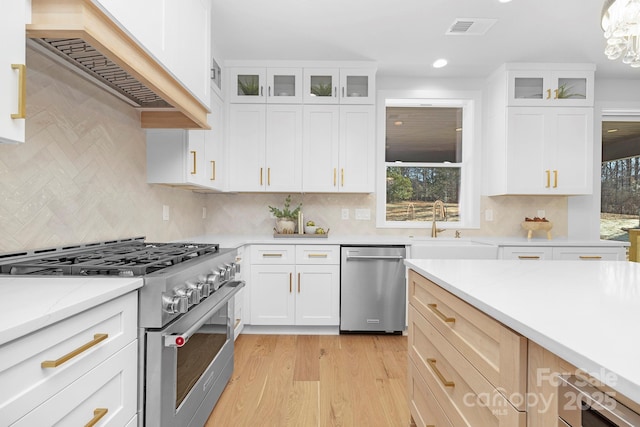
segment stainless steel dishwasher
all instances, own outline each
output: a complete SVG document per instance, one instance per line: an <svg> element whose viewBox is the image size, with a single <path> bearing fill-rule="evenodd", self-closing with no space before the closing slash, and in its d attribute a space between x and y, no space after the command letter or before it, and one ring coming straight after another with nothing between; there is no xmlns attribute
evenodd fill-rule
<svg viewBox="0 0 640 427"><path fill-rule="evenodd" d="M401 333L405 327L406 297L405 270L404 261L406 250L404 246L341 246L341 286L340 333L362 332Z"/></svg>

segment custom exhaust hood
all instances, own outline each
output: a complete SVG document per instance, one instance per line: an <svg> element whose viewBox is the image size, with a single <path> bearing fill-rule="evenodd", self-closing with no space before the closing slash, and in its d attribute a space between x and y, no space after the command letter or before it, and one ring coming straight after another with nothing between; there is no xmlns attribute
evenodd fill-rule
<svg viewBox="0 0 640 427"><path fill-rule="evenodd" d="M30 46L80 71L83 76L127 103L141 110L141 128L153 128L209 129L207 122L207 108L203 105L150 55L103 12L89 0L60 0L53 2L46 0L32 0L32 22L26 26Z"/></svg>

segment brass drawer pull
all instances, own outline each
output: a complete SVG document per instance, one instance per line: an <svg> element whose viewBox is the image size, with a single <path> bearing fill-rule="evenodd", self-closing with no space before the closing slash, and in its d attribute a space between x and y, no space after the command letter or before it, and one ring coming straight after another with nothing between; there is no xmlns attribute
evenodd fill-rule
<svg viewBox="0 0 640 427"><path fill-rule="evenodd" d="M591 259L602 259L602 256L592 255L591 256L587 255L581 255L580 254L579 259L586 259L584 260Z"/></svg>
<svg viewBox="0 0 640 427"><path fill-rule="evenodd" d="M11 69L17 69L19 73L18 82L18 112L10 114L12 119L26 119L26 65L22 64L11 64Z"/></svg>
<svg viewBox="0 0 640 427"><path fill-rule="evenodd" d="M192 156L193 162L191 174L197 174L196 164L197 152L195 151L190 151L190 152Z"/></svg>
<svg viewBox="0 0 640 427"><path fill-rule="evenodd" d="M289 292L292 293L292 273L290 273L289 278Z"/></svg>
<svg viewBox="0 0 640 427"><path fill-rule="evenodd" d="M437 369L436 364L436 360L434 359L430 359L430 358L426 361L444 386L447 387L454 387L455 385L454 381L449 381L445 379L441 372Z"/></svg>
<svg viewBox="0 0 640 427"><path fill-rule="evenodd" d="M107 414L108 410L107 408L96 408L94 411L94 417L84 426L87 427L91 427L98 423L98 421L102 418Z"/></svg>
<svg viewBox="0 0 640 427"><path fill-rule="evenodd" d="M300 290L301 284L301 273L298 273L298 288L297 290L299 294L301 290L301 288Z"/></svg>
<svg viewBox="0 0 640 427"><path fill-rule="evenodd" d="M518 256L518 259L540 259L540 256L530 256L520 255L522 256Z"/></svg>
<svg viewBox="0 0 640 427"><path fill-rule="evenodd" d="M61 365L71 359L75 357L104 340L108 338L108 334L94 334L94 339L91 341L76 349L56 360L48 360L41 363L41 368L55 368Z"/></svg>
<svg viewBox="0 0 640 427"><path fill-rule="evenodd" d="M308 258L327 258L328 256L328 254L310 254L309 253Z"/></svg>
<svg viewBox="0 0 640 427"><path fill-rule="evenodd" d="M261 255L263 256L261 257L266 258L280 258L284 255L280 253L266 253Z"/></svg>
<svg viewBox="0 0 640 427"><path fill-rule="evenodd" d="M446 315L439 310L437 308L437 304L427 304L428 308L437 316L444 322L449 323L455 323L455 318L446 316Z"/></svg>
<svg viewBox="0 0 640 427"><path fill-rule="evenodd" d="M211 168L212 172L210 180L212 181L216 180L216 163L215 161L211 161Z"/></svg>

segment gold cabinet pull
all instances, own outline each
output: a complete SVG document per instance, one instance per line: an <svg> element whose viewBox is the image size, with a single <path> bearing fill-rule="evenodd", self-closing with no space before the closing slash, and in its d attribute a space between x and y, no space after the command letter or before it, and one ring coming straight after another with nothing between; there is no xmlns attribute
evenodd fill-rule
<svg viewBox="0 0 640 427"><path fill-rule="evenodd" d="M427 304L428 308L437 316L444 322L449 323L455 323L455 318L447 316L443 313L437 308L437 304Z"/></svg>
<svg viewBox="0 0 640 427"><path fill-rule="evenodd" d="M553 171L554 177L554 183L553 188L557 188L558 186L558 171L556 170Z"/></svg>
<svg viewBox="0 0 640 427"><path fill-rule="evenodd" d="M267 185L271 186L270 181L270 168L271 167L267 168Z"/></svg>
<svg viewBox="0 0 640 427"><path fill-rule="evenodd" d="M337 170L335 167L333 170L333 184L335 188L336 185Z"/></svg>
<svg viewBox="0 0 640 427"><path fill-rule="evenodd" d="M263 169L261 166L260 171L260 184L262 187L263 183Z"/></svg>
<svg viewBox="0 0 640 427"><path fill-rule="evenodd" d="M520 255L519 257L518 255L518 259L530 259L528 260L535 259L540 259L540 256L535 256L531 255L531 256Z"/></svg>
<svg viewBox="0 0 640 427"><path fill-rule="evenodd" d="M290 273L289 276L289 292L292 293L292 273Z"/></svg>
<svg viewBox="0 0 640 427"><path fill-rule="evenodd" d="M281 253L265 253L261 255L263 256L261 257L266 258L282 258L283 254Z"/></svg>
<svg viewBox="0 0 640 427"><path fill-rule="evenodd" d="M212 181L216 180L216 161L214 160L211 161L212 172L210 180Z"/></svg>
<svg viewBox="0 0 640 427"><path fill-rule="evenodd" d="M554 89L554 99L559 99L559 89Z"/></svg>
<svg viewBox="0 0 640 427"><path fill-rule="evenodd" d="M551 99L551 89L547 89L547 98L545 99Z"/></svg>
<svg viewBox="0 0 640 427"><path fill-rule="evenodd" d="M196 174L196 158L197 154L196 151L192 151L194 150L190 151L191 155L192 155L193 163L191 174L193 175Z"/></svg>
<svg viewBox="0 0 640 427"><path fill-rule="evenodd" d="M47 360L42 362L41 365L42 368L55 368L61 365L71 359L75 357L104 340L108 338L108 334L94 334L93 340L87 343L65 355L56 360Z"/></svg>
<svg viewBox="0 0 640 427"><path fill-rule="evenodd" d="M341 186L344 187L344 170L345 169L341 168Z"/></svg>
<svg viewBox="0 0 640 427"><path fill-rule="evenodd" d="M442 384L443 386L448 387L454 387L455 385L454 381L449 381L445 379L445 378L436 366L436 360L434 359L428 358L427 362Z"/></svg>
<svg viewBox="0 0 640 427"><path fill-rule="evenodd" d="M18 112L10 114L12 119L26 119L26 64L11 64L11 69L17 69L19 74L18 81Z"/></svg>
<svg viewBox="0 0 640 427"><path fill-rule="evenodd" d="M546 175L546 188L549 188L550 186L550 170L547 170L545 171Z"/></svg>
<svg viewBox="0 0 640 427"><path fill-rule="evenodd" d="M588 260L597 259L602 259L602 256L594 255L580 255L579 258L580 259Z"/></svg>
<svg viewBox="0 0 640 427"><path fill-rule="evenodd" d="M106 408L98 408L94 409L94 417L84 426L87 427L93 427L102 418L108 413L108 409Z"/></svg>
<svg viewBox="0 0 640 427"><path fill-rule="evenodd" d="M329 256L326 254L308 254L308 258L326 258Z"/></svg>
<svg viewBox="0 0 640 427"><path fill-rule="evenodd" d="M301 287L301 273L298 272L298 277L297 292L300 293Z"/></svg>

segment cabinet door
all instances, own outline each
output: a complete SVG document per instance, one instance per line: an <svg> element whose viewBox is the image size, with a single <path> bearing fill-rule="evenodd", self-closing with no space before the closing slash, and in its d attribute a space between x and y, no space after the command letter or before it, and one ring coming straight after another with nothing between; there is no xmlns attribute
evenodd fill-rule
<svg viewBox="0 0 640 427"><path fill-rule="evenodd" d="M302 190L302 105L268 105L267 109L266 124L266 191L294 191L298 192Z"/></svg>
<svg viewBox="0 0 640 427"><path fill-rule="evenodd" d="M375 100L375 70L351 69L340 69L340 104L374 104Z"/></svg>
<svg viewBox="0 0 640 427"><path fill-rule="evenodd" d="M264 169L265 161L265 139L266 105L230 104L229 109L229 168L228 173L229 181L228 186L230 191L260 191L264 190L266 178Z"/></svg>
<svg viewBox="0 0 640 427"><path fill-rule="evenodd" d="M374 106L340 106L340 152L339 191L350 192L374 192L375 144Z"/></svg>
<svg viewBox="0 0 640 427"><path fill-rule="evenodd" d="M555 247L553 250L553 260L582 260L587 261L610 260L625 260L626 256L626 252L624 247Z"/></svg>
<svg viewBox="0 0 640 427"><path fill-rule="evenodd" d="M297 265L296 302L296 325L339 325L339 294L340 290L339 269L339 265Z"/></svg>
<svg viewBox="0 0 640 427"><path fill-rule="evenodd" d="M179 129L148 129L147 134L147 182L154 183L181 185L191 184L201 186L207 186L206 173L205 152L204 131L198 130L187 131Z"/></svg>
<svg viewBox="0 0 640 427"><path fill-rule="evenodd" d="M507 181L506 186L508 194L539 194L546 185L544 169L545 163L544 138L547 132L544 126L548 126L547 117L543 108L507 108L507 129L506 148L507 152L506 161L507 172L506 177Z"/></svg>
<svg viewBox="0 0 640 427"><path fill-rule="evenodd" d="M26 63L25 42L26 4L25 0L17 0L3 3L0 19L0 32L3 42L0 69L0 110L0 143L25 143L26 91Z"/></svg>
<svg viewBox="0 0 640 427"><path fill-rule="evenodd" d="M267 96L266 101L269 103L302 103L302 68L267 68Z"/></svg>
<svg viewBox="0 0 640 427"><path fill-rule="evenodd" d="M251 268L251 324L258 325L293 325L295 320L294 265L253 265Z"/></svg>
<svg viewBox="0 0 640 427"><path fill-rule="evenodd" d="M266 68L242 67L234 67L229 69L229 86L230 90L229 97L229 101L233 103L265 103L266 99L265 92Z"/></svg>
<svg viewBox="0 0 640 427"><path fill-rule="evenodd" d="M593 71L571 70L565 71L513 70L508 72L508 105L513 106L592 106L594 101L593 96Z"/></svg>
<svg viewBox="0 0 640 427"><path fill-rule="evenodd" d="M532 247L528 246L526 247L504 247L500 249L501 254L500 258L510 260L516 259L525 260L551 260L553 257L552 247Z"/></svg>
<svg viewBox="0 0 640 427"><path fill-rule="evenodd" d="M211 99L211 111L207 119L212 129L204 131L205 157L205 173L204 177L208 187L219 190L223 190L225 182L224 177L223 155L224 121L224 105L222 100L216 94L212 94Z"/></svg>
<svg viewBox="0 0 640 427"><path fill-rule="evenodd" d="M303 191L310 192L338 192L339 139L339 106L310 106L304 105L303 110L303 150L302 154Z"/></svg>
<svg viewBox="0 0 640 427"><path fill-rule="evenodd" d="M339 101L338 87L339 83L339 68L331 68L315 69L305 68L303 73L304 77L303 89L304 89L303 99L304 103L313 104L337 104Z"/></svg>

